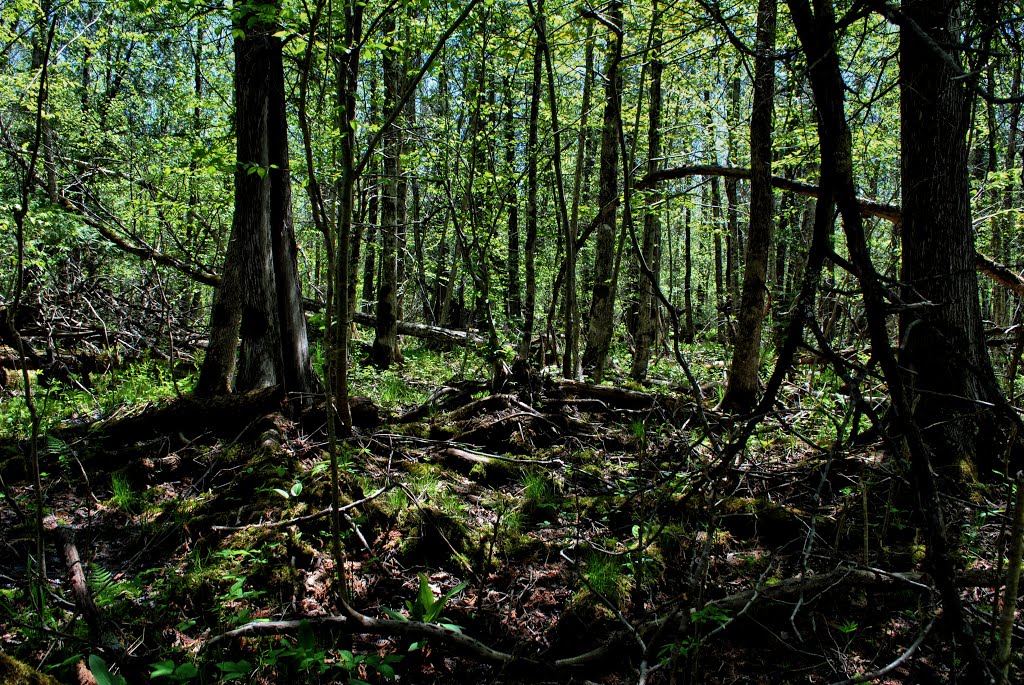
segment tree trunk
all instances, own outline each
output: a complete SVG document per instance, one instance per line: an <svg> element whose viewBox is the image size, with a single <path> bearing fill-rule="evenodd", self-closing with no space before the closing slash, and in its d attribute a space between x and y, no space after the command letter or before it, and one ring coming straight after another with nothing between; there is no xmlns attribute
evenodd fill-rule
<svg viewBox="0 0 1024 685"><path fill-rule="evenodd" d="M542 18L543 5L539 3L534 18L534 29L536 41L533 59L532 80L530 94L529 117L526 153L527 175L526 234L525 243L525 284L526 296L524 308L524 324L518 352L519 359L526 361L529 357L535 323L536 295L536 283L535 260L538 218L538 135L543 59L544 24Z"/></svg>
<svg viewBox="0 0 1024 685"><path fill-rule="evenodd" d="M612 334L614 307L614 289L613 277L616 221L614 210L598 228L594 262L594 280L587 343L582 362L584 369L589 371L596 382L600 382L606 369ZM601 208L618 196L618 131L620 116L621 79L618 68L622 52L622 30L621 1L612 0L606 15L614 27L607 40L607 52L605 78L606 85L600 159L600 183L598 204Z"/></svg>
<svg viewBox="0 0 1024 685"><path fill-rule="evenodd" d="M691 209L686 206L684 216L684 291L685 339L686 343L692 343L696 333L695 329L692 296L692 226L691 222L692 216Z"/></svg>
<svg viewBox="0 0 1024 685"><path fill-rule="evenodd" d="M383 141L383 169L381 211L381 263L380 276L377 288L376 330L371 355L374 363L378 368L386 369L402 360L398 347L397 323L398 319L398 239L400 215L399 200L399 179L401 172L401 159L402 141L401 131L397 123L390 125ZM396 106L401 96L400 90L403 79L402 59L389 49L382 52L385 99L384 111L389 112ZM384 23L383 31L393 46L396 29L394 10L390 10Z"/></svg>
<svg viewBox="0 0 1024 685"><path fill-rule="evenodd" d="M364 233L365 239L365 248L363 261L361 295L362 305L361 310L365 313L370 313L374 310L375 296L374 286L377 269L377 257L376 244L378 233L380 194L380 188L378 180L371 175L368 179L372 184L368 201L367 220L367 227Z"/></svg>
<svg viewBox="0 0 1024 685"><path fill-rule="evenodd" d="M304 394L310 391L312 377L297 269L291 214L281 40L275 36L280 5L273 2L252 8L235 20L246 31L235 38L235 81L237 156L235 175L235 211L221 290L217 295L211 319L211 343L196 391L201 394L220 394L230 390L236 335L241 342L234 389L242 392L282 383L290 391Z"/></svg>
<svg viewBox="0 0 1024 685"><path fill-rule="evenodd" d="M767 286L766 277L774 220L774 207L771 182L772 124L774 89L774 53L776 26L776 0L759 0L753 105L750 128L751 164L751 184L750 219L745 263L741 306L737 318L737 331L728 381L721 407L729 411L747 411L756 404L759 377L761 333L765 312Z"/></svg>
<svg viewBox="0 0 1024 685"><path fill-rule="evenodd" d="M508 186L506 202L508 211L507 228L506 292L506 313L510 321L517 322L521 318L523 311L520 274L521 262L519 215L519 197L514 179ZM505 173L514 177L517 147L515 121L513 105L506 107L504 124L506 137L505 146ZM512 100L513 81L510 76L505 82L506 98Z"/></svg>
<svg viewBox="0 0 1024 685"><path fill-rule="evenodd" d="M306 324L298 266L292 213L287 114L283 64L282 41L272 36L268 44L269 54L268 126L270 199L270 231L280 339L279 347L283 365L281 377L285 392L294 395L304 404L313 388L313 373L308 347Z"/></svg>
<svg viewBox="0 0 1024 685"><path fill-rule="evenodd" d="M971 219L967 158L968 98L963 80L910 31L905 29L900 32L900 61L902 184L903 191L902 262L903 301L910 303L924 302L930 305L903 309L899 321L901 349L899 358L919 425L926 426L925 437L934 450L938 465L964 465L979 453L979 407L999 399L985 343L974 262L975 240ZM903 12L942 46L959 44L960 3L955 0L904 0Z"/></svg>
<svg viewBox="0 0 1024 685"><path fill-rule="evenodd" d="M740 301L739 280L739 253L740 237L738 205L738 186L736 180L726 177L725 184L725 193L727 201L727 230L725 234L725 278L726 282L725 317L729 341L732 342L734 337L734 318ZM735 138L733 131L739 127L740 87L740 79L737 74L730 81L728 88L727 111L727 139L728 144L727 163L731 164L737 155Z"/></svg>
<svg viewBox="0 0 1024 685"><path fill-rule="evenodd" d="M577 280L576 276L577 254L576 243L579 232L579 206L584 197L584 186L588 181L584 174L586 165L586 150L591 138L589 118L594 79L594 45L593 30L594 22L587 21L584 54L585 69L581 105L580 123L577 141L571 214L566 251L565 279L564 283L565 321L565 348L563 358L563 376L576 381L581 377L581 369L579 351L579 310L577 296Z"/></svg>
<svg viewBox="0 0 1024 685"><path fill-rule="evenodd" d="M660 192L650 192L647 197L647 213L645 217L642 247L642 261L651 268L655 276L655 282L651 282L646 275L638 273L637 329L631 375L634 380L643 381L647 375L651 350L655 336L656 308L655 292L659 287L657 282L658 268L657 252L661 237L661 226L658 206L661 199ZM652 49L650 61L651 84L650 89L648 140L648 173L654 173L659 167L662 154L661 133L662 93L662 74L665 66L661 56L662 46L662 32L659 24L652 28ZM652 0L652 22L659 22L659 11L657 0Z"/></svg>

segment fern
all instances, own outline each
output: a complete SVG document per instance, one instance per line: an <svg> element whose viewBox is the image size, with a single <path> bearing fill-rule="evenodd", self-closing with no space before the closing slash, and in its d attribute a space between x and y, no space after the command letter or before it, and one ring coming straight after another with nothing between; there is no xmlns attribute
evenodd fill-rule
<svg viewBox="0 0 1024 685"><path fill-rule="evenodd" d="M111 572L98 565L91 565L90 572L87 580L89 588L98 607L102 607L106 606L113 602L118 593L115 580Z"/></svg>

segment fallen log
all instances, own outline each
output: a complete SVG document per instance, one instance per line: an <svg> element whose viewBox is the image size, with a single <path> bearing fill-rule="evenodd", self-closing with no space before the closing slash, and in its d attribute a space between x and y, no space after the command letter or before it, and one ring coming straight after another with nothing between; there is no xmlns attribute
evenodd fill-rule
<svg viewBox="0 0 1024 685"><path fill-rule="evenodd" d="M598 385L569 380L561 380L549 394L551 398L565 402L575 399L582 400L591 400L596 405L602 405L609 410L649 410L657 407L669 412L676 412L692 407L691 399L676 396L642 392L614 386Z"/></svg>
<svg viewBox="0 0 1024 685"><path fill-rule="evenodd" d="M477 344L485 344L487 339L470 331L463 331L448 329L440 327L403 321L398 321L398 334L426 339L441 343L456 345L464 345L468 343ZM354 319L355 323L371 327L376 325L376 317L370 314L362 312L356 312Z"/></svg>

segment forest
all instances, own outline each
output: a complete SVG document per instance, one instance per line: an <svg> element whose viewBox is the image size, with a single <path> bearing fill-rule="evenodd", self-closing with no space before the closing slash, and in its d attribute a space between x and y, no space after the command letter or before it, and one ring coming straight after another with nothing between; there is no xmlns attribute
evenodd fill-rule
<svg viewBox="0 0 1024 685"><path fill-rule="evenodd" d="M1024 4L1016 0L383 0L0 0L0 682L17 684L270 683L888 684L1024 682L1020 575L1024 553L1024 125Z"/></svg>

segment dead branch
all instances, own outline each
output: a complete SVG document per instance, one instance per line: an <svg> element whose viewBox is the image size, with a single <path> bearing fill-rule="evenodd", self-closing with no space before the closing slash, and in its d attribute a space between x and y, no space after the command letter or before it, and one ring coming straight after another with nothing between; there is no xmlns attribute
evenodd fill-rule
<svg viewBox="0 0 1024 685"><path fill-rule="evenodd" d="M418 622L371 618L346 605L347 615L307 617L283 621L250 623L212 638L200 646L201 650L232 638L295 634L305 622L314 629L339 630L351 634L359 633L432 639L460 652L461 656L498 665L548 669L555 672L573 669L607 656L611 649L629 636L624 629L614 633L604 644L580 654L552 661L524 656L524 650L518 649L508 652L499 651L472 637L438 625ZM855 587L881 592L910 588L922 592L931 591L930 587L920 582L925 576L919 573L899 573L868 569L840 568L828 573L787 579L773 585L751 589L709 602L705 606L713 606L727 612L736 612L749 605L763 606L790 600L798 594L813 595L811 601L829 593L846 591ZM664 630L665 626L678 621L680 610L670 614L637 626L634 631L641 636ZM669 639L677 639L681 636L663 632ZM681 609L694 614L699 607ZM687 627L693 623L686 621L683 625Z"/></svg>
<svg viewBox="0 0 1024 685"><path fill-rule="evenodd" d="M262 522L240 526L211 526L211 530L221 532L233 532L251 529L269 529L285 527L318 519L329 515L334 510L329 507L313 513L284 520ZM375 499L395 486L390 485L381 488L368 496L339 508L338 512L345 512Z"/></svg>
<svg viewBox="0 0 1024 685"><path fill-rule="evenodd" d="M398 321L398 334L425 339L444 344L458 345L475 344L486 344L485 338L471 331L462 331L405 321ZM370 314L362 312L356 312L353 319L355 323L371 327L376 325L376 317Z"/></svg>
<svg viewBox="0 0 1024 685"><path fill-rule="evenodd" d="M127 653L117 636L107 626L88 587L83 565L73 538L73 532L70 528L61 526L58 530L58 535L62 545L63 555L68 571L68 580L76 606L87 624L91 639L106 650L109 654L119 660L123 659Z"/></svg>

